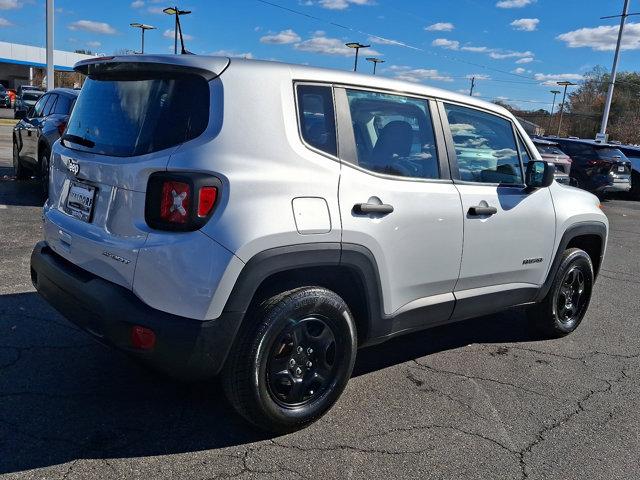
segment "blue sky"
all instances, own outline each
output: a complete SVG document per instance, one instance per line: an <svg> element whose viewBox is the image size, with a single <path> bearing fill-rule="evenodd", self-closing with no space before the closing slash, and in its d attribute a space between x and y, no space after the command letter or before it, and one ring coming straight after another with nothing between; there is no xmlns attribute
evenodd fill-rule
<svg viewBox="0 0 640 480"><path fill-rule="evenodd" d="M469 92L469 76L476 76L476 94L486 100L501 98L527 109L550 108L552 84L561 79L577 80L595 65L611 66L619 19L600 20L601 16L619 14L624 0L268 0L184 0L179 6L194 12L183 19L187 48L198 55L216 53L348 69L353 67L353 53L342 45L347 41L370 43L372 49L361 51L362 57L374 55L386 60L378 68L378 74L432 85L451 90ZM146 53L171 53L173 46L172 19L160 11L169 4L162 0L56 0L55 48L64 50L89 49L96 53L112 54L118 49L139 49L139 31L129 27L130 22L142 22L158 27L146 35ZM0 0L0 40L44 46L44 0ZM626 32L620 66L621 70L639 70L640 52L640 17L631 17ZM640 11L640 0L631 0L631 12ZM362 60L358 69L369 72L372 65Z"/></svg>

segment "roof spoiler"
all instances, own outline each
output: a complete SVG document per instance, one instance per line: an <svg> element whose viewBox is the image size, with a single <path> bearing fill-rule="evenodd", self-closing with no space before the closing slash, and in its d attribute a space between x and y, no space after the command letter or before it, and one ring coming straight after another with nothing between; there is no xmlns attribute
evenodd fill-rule
<svg viewBox="0 0 640 480"><path fill-rule="evenodd" d="M229 64L231 59L224 57L211 57L192 55L185 56L171 55L126 55L122 56L113 56L97 57L77 62L74 66L74 70L87 76L117 75L123 73L192 73L202 76L208 81L222 74Z"/></svg>

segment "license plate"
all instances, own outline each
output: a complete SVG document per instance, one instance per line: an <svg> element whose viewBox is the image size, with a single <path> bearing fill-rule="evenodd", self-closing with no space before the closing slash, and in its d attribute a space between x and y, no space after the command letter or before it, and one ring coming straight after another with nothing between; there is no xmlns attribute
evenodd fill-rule
<svg viewBox="0 0 640 480"><path fill-rule="evenodd" d="M623 166L618 166L617 169L618 172L623 172L625 171L625 167Z"/></svg>
<svg viewBox="0 0 640 480"><path fill-rule="evenodd" d="M69 213L75 217L85 222L90 222L93 210L96 188L92 186L77 182L71 182L67 199L67 208Z"/></svg>

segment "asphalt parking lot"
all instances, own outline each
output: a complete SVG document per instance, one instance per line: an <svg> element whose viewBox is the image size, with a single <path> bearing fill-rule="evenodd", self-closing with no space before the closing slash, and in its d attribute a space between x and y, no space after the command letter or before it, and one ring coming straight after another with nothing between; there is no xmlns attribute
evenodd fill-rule
<svg viewBox="0 0 640 480"><path fill-rule="evenodd" d="M29 257L33 244L42 237L39 190L36 181L16 182L11 176L11 127L0 125L0 478L30 479L203 478L506 479L633 479L640 473L640 234L640 203L619 199L604 202L611 224L608 252L589 312L579 330L565 339L543 341L527 327L523 313L518 310L442 327L360 351L354 375L339 403L324 418L306 430L282 437L269 437L252 429L234 415L216 383L183 385L147 371L120 354L97 344L62 318L34 293L29 274Z"/></svg>

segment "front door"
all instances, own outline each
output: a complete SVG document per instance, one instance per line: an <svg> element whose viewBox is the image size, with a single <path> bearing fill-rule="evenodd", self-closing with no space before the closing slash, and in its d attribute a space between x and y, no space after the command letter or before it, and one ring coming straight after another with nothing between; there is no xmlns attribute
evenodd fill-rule
<svg viewBox="0 0 640 480"><path fill-rule="evenodd" d="M343 162L339 190L339 197L343 234L343 245L356 244L366 247L375 259L379 273L384 313L389 319L386 326L393 331L420 327L448 320L453 309L453 290L458 276L462 251L462 213L459 194L450 178L443 141L438 141L433 124L438 122L435 102L424 99L364 90L337 88L335 93L338 112L340 155Z"/></svg>
<svg viewBox="0 0 640 480"><path fill-rule="evenodd" d="M443 115L448 119L451 143L456 151L452 167L457 187L461 197L464 216L464 244L460 276L454 291L457 299L456 316L496 310L500 307L530 301L543 282L551 260L555 236L555 213L549 189L528 190L524 184L523 166L530 158L515 126L508 118L465 106L444 104Z"/></svg>

